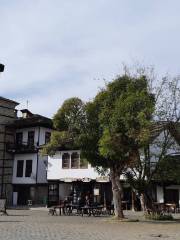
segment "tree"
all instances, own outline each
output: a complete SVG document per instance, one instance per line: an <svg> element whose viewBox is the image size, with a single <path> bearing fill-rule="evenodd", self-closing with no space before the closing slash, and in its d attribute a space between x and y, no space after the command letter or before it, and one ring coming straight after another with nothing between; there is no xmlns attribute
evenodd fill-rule
<svg viewBox="0 0 180 240"><path fill-rule="evenodd" d="M42 149L42 154L46 154L53 155L57 149L79 149L80 146L77 144L79 143L78 139L82 130L85 120L85 108L84 103L78 98L74 97L66 100L64 102L55 115L54 114L53 121L53 125L55 129L52 133L51 137L51 141Z"/></svg>
<svg viewBox="0 0 180 240"><path fill-rule="evenodd" d="M148 127L152 118L152 114L154 110L154 96L149 92L147 79L144 75L138 78L134 78L127 75L117 77L114 81L107 84L105 89L100 91L92 102L87 103L86 108L86 126L80 137L80 143L83 155L95 166L100 166L110 169L110 177L112 184L113 198L115 210L115 216L118 218L124 218L121 201L122 195L122 188L120 178L125 170L135 163L139 155L138 151L140 147L147 139L149 135Z"/></svg>
<svg viewBox="0 0 180 240"><path fill-rule="evenodd" d="M179 156L173 157L169 154L173 151L175 152L179 149L180 151L179 143L180 145L180 131L179 127L180 113L180 97L179 78L175 78L171 79L168 75L162 79L159 84L156 81L156 86L150 88L152 93L153 91L155 98L155 110L153 114L153 120L149 128L150 133L149 137L139 151L140 155L134 166L126 171L125 175L128 181L134 190L137 191L140 197L143 210L150 209L154 211L152 192L153 185L155 181L161 182L163 184L168 181L172 181L177 182L180 167Z"/></svg>
<svg viewBox="0 0 180 240"><path fill-rule="evenodd" d="M51 142L46 146L44 152L52 154L58 147L67 147L71 148L75 146L80 149L83 156L95 167L99 166L110 170L110 178L112 183L113 201L114 201L115 215L118 218L123 218L122 201L121 203L123 193L120 178L125 170L129 168L137 160L139 147L145 142L149 134L148 128L154 108L154 97L148 89L148 84L146 76L141 76L137 78L132 77L125 74L125 75L117 77L116 79L106 85L107 86L98 93L94 100L85 104L79 98L71 98L65 101L53 118L54 126L60 132L54 132L51 138Z"/></svg>

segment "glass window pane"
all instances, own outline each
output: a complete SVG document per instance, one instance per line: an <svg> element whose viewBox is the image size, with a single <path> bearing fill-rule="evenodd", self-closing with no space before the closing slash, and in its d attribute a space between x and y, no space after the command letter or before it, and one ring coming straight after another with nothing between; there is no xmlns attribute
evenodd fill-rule
<svg viewBox="0 0 180 240"><path fill-rule="evenodd" d="M26 160L26 166L25 177L31 177L32 171L32 160Z"/></svg>
<svg viewBox="0 0 180 240"><path fill-rule="evenodd" d="M16 144L18 145L22 145L23 139L23 133L22 132L18 132L17 134L16 132Z"/></svg>
<svg viewBox="0 0 180 240"><path fill-rule="evenodd" d="M70 157L69 153L63 153L62 158L62 168L69 168L70 158Z"/></svg>
<svg viewBox="0 0 180 240"><path fill-rule="evenodd" d="M29 131L28 134L28 145L32 145L30 146L34 145L34 131Z"/></svg>
<svg viewBox="0 0 180 240"><path fill-rule="evenodd" d="M23 170L24 160L18 160L17 163L17 175L15 176L19 177L23 177Z"/></svg>
<svg viewBox="0 0 180 240"><path fill-rule="evenodd" d="M46 132L45 135L45 144L49 143L50 141L51 136L51 132Z"/></svg>
<svg viewBox="0 0 180 240"><path fill-rule="evenodd" d="M79 167L80 163L79 165L80 161L79 154L77 152L73 152L71 156L71 168L79 168Z"/></svg>

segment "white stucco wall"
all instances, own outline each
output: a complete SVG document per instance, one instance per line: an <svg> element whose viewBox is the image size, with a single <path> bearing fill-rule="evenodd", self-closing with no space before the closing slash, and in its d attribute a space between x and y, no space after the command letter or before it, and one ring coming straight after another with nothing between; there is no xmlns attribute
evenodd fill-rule
<svg viewBox="0 0 180 240"><path fill-rule="evenodd" d="M38 165L37 181L37 183L47 183L47 163L48 157L46 156L41 156L41 154L39 154Z"/></svg>
<svg viewBox="0 0 180 240"><path fill-rule="evenodd" d="M39 145L41 145L45 144L45 134L46 132L50 132L53 130L48 128L42 127L32 127L30 128L24 128L16 130L16 132L23 132L23 142L27 143L28 139L28 132L30 131L34 131L35 133L34 140L35 146L38 142L39 139Z"/></svg>
<svg viewBox="0 0 180 240"><path fill-rule="evenodd" d="M39 157L38 155L37 153L27 154L27 153L25 154L15 154L14 160L13 171L13 176L12 183L15 184L34 184L36 183L36 179L37 163L38 162L37 182L38 183L47 183L47 156L43 157L39 154ZM16 177L17 171L17 161L20 160L24 160L23 171L23 177ZM32 176L30 177L25 177L26 161L27 160L32 160ZM37 157L38 157L40 158L38 160Z"/></svg>
<svg viewBox="0 0 180 240"><path fill-rule="evenodd" d="M12 180L13 184L35 184L36 182L37 163L38 161L38 164L37 183L47 183L47 156L43 157L39 154L40 155L36 155L39 153L31 153L33 154L27 153L23 153L19 154L15 154L14 157L13 176ZM42 127L30 127L32 128L27 128L19 129L15 132L23 132L23 142L27 143L28 139L28 132L31 131L35 131L34 140L35 145L36 145L39 139L39 145L41 145L45 144L45 134L46 132L50 132L53 130L48 128ZM16 177L17 169L17 160L24 160L24 164L23 177L18 178ZM26 160L32 160L32 177L28 178L29 177L25 177Z"/></svg>
<svg viewBox="0 0 180 240"><path fill-rule="evenodd" d="M35 184L36 182L36 175L37 159L37 154L35 153L31 154L15 154L14 159L13 172L13 176L12 183L15 184ZM25 160L32 160L32 176L30 177L25 177L25 173L26 165ZM23 177L16 177L17 171L17 161L20 160L24 160L23 171Z"/></svg>
<svg viewBox="0 0 180 240"><path fill-rule="evenodd" d="M157 186L157 202L160 203L164 203L164 196L163 187L159 186Z"/></svg>
<svg viewBox="0 0 180 240"><path fill-rule="evenodd" d="M73 151L68 151L56 152L56 154L52 157L48 156L48 164L47 179L49 180L62 179L66 178L66 179L70 178L71 179L79 179L86 178L95 179L101 176L96 172L94 168L93 169L89 163L87 169L70 169L72 168L64 169L62 167L62 154L65 152L71 153L74 152L80 152L76 150L71 150Z"/></svg>

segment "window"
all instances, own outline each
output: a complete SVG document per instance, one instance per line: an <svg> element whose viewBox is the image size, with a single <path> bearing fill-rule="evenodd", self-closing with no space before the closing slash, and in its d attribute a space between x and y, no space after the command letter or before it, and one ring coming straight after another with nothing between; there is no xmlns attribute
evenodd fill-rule
<svg viewBox="0 0 180 240"><path fill-rule="evenodd" d="M59 200L58 185L56 184L50 184L49 187L49 192L48 190L49 195L48 193L49 202L52 204L57 204L58 200Z"/></svg>
<svg viewBox="0 0 180 240"><path fill-rule="evenodd" d="M69 168L70 162L70 155L67 153L63 153L62 158L62 168Z"/></svg>
<svg viewBox="0 0 180 240"><path fill-rule="evenodd" d="M28 134L28 145L33 146L34 144L34 131L29 131Z"/></svg>
<svg viewBox="0 0 180 240"><path fill-rule="evenodd" d="M71 156L71 168L79 168L79 164L80 160L79 154L77 152L73 152Z"/></svg>
<svg viewBox="0 0 180 240"><path fill-rule="evenodd" d="M26 164L25 177L31 177L32 169L32 160L26 160Z"/></svg>
<svg viewBox="0 0 180 240"><path fill-rule="evenodd" d="M23 172L24 160L18 160L17 163L17 173L16 177L23 177Z"/></svg>
<svg viewBox="0 0 180 240"><path fill-rule="evenodd" d="M45 132L45 144L49 143L50 142L51 134L50 132Z"/></svg>
<svg viewBox="0 0 180 240"><path fill-rule="evenodd" d="M23 133L21 132L17 132L16 135L16 144L18 145L22 145L23 141Z"/></svg>

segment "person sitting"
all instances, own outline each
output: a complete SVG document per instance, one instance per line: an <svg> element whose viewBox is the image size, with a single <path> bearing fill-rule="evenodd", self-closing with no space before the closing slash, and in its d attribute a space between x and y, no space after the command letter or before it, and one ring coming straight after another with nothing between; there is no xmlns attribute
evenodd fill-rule
<svg viewBox="0 0 180 240"><path fill-rule="evenodd" d="M88 207L90 206L90 200L88 195L86 195L85 198L85 206Z"/></svg>

